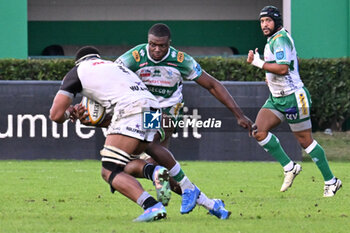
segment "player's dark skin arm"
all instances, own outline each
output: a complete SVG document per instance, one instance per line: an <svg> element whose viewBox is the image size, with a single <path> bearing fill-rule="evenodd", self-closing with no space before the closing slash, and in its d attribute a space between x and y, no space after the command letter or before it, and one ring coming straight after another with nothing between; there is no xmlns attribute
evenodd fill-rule
<svg viewBox="0 0 350 233"><path fill-rule="evenodd" d="M53 102L52 106L50 110L50 114L49 118L57 123L64 123L67 119L65 116L65 111L70 108L72 102L71 98L65 95L61 94L57 94L54 99ZM72 112L73 111L72 108L68 111Z"/></svg>
<svg viewBox="0 0 350 233"><path fill-rule="evenodd" d="M90 124L90 120L87 120L88 112L87 114L87 110L81 103L74 105L74 120L75 120L79 119L81 123L85 125L89 125ZM98 127L107 128L109 125L111 121L112 116L107 114L104 119L101 123L96 126Z"/></svg>
<svg viewBox="0 0 350 233"><path fill-rule="evenodd" d="M196 81L198 84L208 90L211 94L228 108L235 116L239 125L244 128L247 128L249 132L249 135L251 135L252 127L252 121L246 116L244 114L241 109L227 90L220 82L203 70L202 74Z"/></svg>

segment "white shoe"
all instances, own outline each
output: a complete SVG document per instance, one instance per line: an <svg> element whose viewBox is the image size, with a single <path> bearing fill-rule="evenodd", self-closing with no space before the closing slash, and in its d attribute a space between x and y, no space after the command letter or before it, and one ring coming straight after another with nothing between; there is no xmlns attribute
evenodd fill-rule
<svg viewBox="0 0 350 233"><path fill-rule="evenodd" d="M280 190L282 192L286 191L289 187L291 187L294 180L297 175L301 172L302 168L300 164L295 163L293 169L289 171L285 172L284 173L285 178L284 179L282 186Z"/></svg>
<svg viewBox="0 0 350 233"><path fill-rule="evenodd" d="M324 195L322 196L327 197L331 197L335 195L338 190L342 187L342 181L337 178L336 177L336 182L333 184L329 185L325 185L324 188Z"/></svg>

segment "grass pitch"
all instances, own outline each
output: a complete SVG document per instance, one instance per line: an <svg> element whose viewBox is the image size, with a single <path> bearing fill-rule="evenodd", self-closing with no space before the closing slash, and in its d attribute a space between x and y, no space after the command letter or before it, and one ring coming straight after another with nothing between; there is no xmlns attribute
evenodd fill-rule
<svg viewBox="0 0 350 233"><path fill-rule="evenodd" d="M141 208L120 194L110 194L108 185L100 178L100 161L0 161L0 233L7 232L11 233L20 232L106 232L110 233L129 232L151 233L172 232L176 233L203 232L248 232L294 232L313 232L317 233L326 232L349 232L350 224L349 172L350 168L350 162L330 162L333 171L343 182L343 187L334 198L323 198L323 181L320 173L315 165L310 162L302 162L303 170L297 178L291 189L284 193L279 192L283 177L283 173L279 164L275 163L253 162L181 162L182 167L189 178L211 198L220 198L224 200L228 209L233 212L229 220L220 220L213 216L207 215L207 211L202 207L196 207L189 215L181 215L179 211L181 199L175 194L167 208L168 215L167 219L151 223L135 223L131 221L143 212ZM151 195L155 196L155 192L150 180L140 180L144 187Z"/></svg>

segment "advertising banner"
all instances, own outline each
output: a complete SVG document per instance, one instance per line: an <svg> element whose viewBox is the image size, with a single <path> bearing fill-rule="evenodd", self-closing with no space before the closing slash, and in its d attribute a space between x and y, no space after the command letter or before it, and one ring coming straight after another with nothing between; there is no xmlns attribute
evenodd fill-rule
<svg viewBox="0 0 350 233"><path fill-rule="evenodd" d="M21 159L25 160L38 159L100 159L99 151L103 146L106 129L84 126L78 121L74 123L67 121L63 124L57 124L49 119L49 110L61 82L54 81L0 81L0 159ZM184 98L184 106L181 120L176 123L177 131L173 136L170 145L170 150L178 160L208 160L273 161L272 157L260 147L254 139L248 136L248 131L238 126L235 116L217 100L205 89L193 82L185 82L183 90ZM225 86L245 113L254 121L257 113L268 97L268 90L264 82L224 82ZM286 152L295 160L301 160L301 149L285 122L273 132L278 136ZM82 96L77 96L74 103L78 103Z"/></svg>

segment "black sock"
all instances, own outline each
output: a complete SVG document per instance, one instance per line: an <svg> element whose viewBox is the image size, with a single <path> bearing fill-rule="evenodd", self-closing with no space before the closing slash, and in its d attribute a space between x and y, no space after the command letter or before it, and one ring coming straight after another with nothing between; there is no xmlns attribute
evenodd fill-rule
<svg viewBox="0 0 350 233"><path fill-rule="evenodd" d="M153 206L158 203L152 196L151 196L147 198L144 202L142 206L143 209L145 210Z"/></svg>
<svg viewBox="0 0 350 233"><path fill-rule="evenodd" d="M143 173L144 177L148 179L153 181L152 175L153 175L154 170L156 166L150 163L147 163L143 168Z"/></svg>

